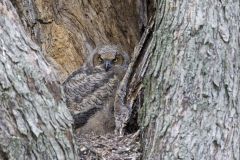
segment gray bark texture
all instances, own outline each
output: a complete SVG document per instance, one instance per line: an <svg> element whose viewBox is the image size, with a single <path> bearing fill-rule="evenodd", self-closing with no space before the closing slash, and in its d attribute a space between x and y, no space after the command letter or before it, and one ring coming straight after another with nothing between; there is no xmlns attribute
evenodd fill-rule
<svg viewBox="0 0 240 160"><path fill-rule="evenodd" d="M48 1L40 0L11 0L17 10L17 14L8 0L0 0L0 159L74 159L76 155L71 127L72 119L64 103L61 90L53 72L52 66L62 74L57 78L64 79L70 73L80 66L93 46L103 43L111 43L122 44L127 51L131 52L140 38L142 28L146 27L148 17L146 13L151 13L156 6L154 29L152 33L148 32L136 48L132 58L131 65L120 88L126 93L118 95L117 100L132 108L141 106L143 97L143 105L138 116L143 153L143 159L157 160L186 159L206 160L211 159L240 159L240 138L239 131L240 116L239 91L240 79L239 31L240 21L240 2L236 0L210 0L206 1L194 0L171 1L161 0L147 1L143 0L133 1L116 1L110 0L102 1L52 0ZM51 62L51 66L43 59L42 53ZM33 39L40 47L33 43L29 37Z"/></svg>
<svg viewBox="0 0 240 160"><path fill-rule="evenodd" d="M17 13L11 3L7 0L1 0L0 3L0 159L19 159L30 160L39 159L43 160L52 159L74 159L74 145L71 125L72 121L71 115L67 109L64 101L62 97L62 91L58 82L56 81L55 76L50 67L45 61L41 54L40 49L36 44L31 41L30 37L24 30Z"/></svg>
<svg viewBox="0 0 240 160"><path fill-rule="evenodd" d="M158 0L156 3L156 18L155 27L152 40L149 47L151 49L150 56L150 62L144 82L145 90L144 104L140 116L141 121L143 153L143 159L151 159L155 160L164 159L168 160L173 159L182 159L186 160L190 159L201 160L215 159L220 160L240 159L240 116L240 105L239 101L240 95L239 89L240 81L240 45L239 41L240 11L240 2L237 0L222 1L214 0L202 1L190 0L174 1Z"/></svg>

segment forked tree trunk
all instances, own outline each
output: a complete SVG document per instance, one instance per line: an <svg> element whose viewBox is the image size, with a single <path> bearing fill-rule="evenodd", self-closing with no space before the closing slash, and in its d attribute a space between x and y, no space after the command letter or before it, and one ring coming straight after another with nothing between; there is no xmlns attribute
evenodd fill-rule
<svg viewBox="0 0 240 160"><path fill-rule="evenodd" d="M143 135L142 140L144 154L143 159L151 159L155 160L164 159L200 159L204 160L209 159L240 159L240 124L239 126L240 119L239 115L240 111L240 94L239 90L240 80L240 45L239 40L240 2L235 0L223 1L212 0L204 1L188 0L178 1L163 1L157 0L157 8L155 30L152 41L149 47L152 49L150 62L144 82L145 86L145 92L144 104L141 114Z"/></svg>
<svg viewBox="0 0 240 160"><path fill-rule="evenodd" d="M71 118L62 99L62 94L54 75L52 67L61 74L56 79L64 80L68 74L79 68L91 50L98 44L107 43L121 44L130 54L134 47L140 36L140 30L144 27L146 20L146 2L141 0L136 1L118 2L110 0L104 1L79 1L73 0L69 1L57 0L44 1L40 0L10 0L5 0L0 2L1 22L1 58L2 63L1 72L1 106L2 112L1 121L3 133L1 135L1 140L7 139L0 142L1 158L12 159L72 159L77 155L74 155L74 144L72 139L71 124ZM50 62L51 67L46 63L44 57ZM31 38L36 44L33 43L30 39Z"/></svg>
<svg viewBox="0 0 240 160"><path fill-rule="evenodd" d="M156 6L156 19L153 36L146 50L150 58L146 60L143 69L149 64L144 81L144 104L139 115L139 119L142 135L143 159L240 159L239 125L240 119L238 115L240 111L239 96L240 73L239 36L240 8L240 1L218 1L214 0L204 1L187 0L177 1L158 1L151 4ZM52 64L62 73L60 76L63 80L67 75L81 65L87 55L88 47L101 42L122 44L130 53L140 36L140 26L146 24L146 1L142 0L136 1L98 1L78 1L74 0L68 1L57 0L43 1L39 0L33 1L11 0L19 14L17 15L8 0L1 0L0 5L0 53L0 107L1 111L0 118L0 158L5 159L74 159L74 146L71 129L71 118L62 99L62 95L51 69L41 56L40 51L24 31L17 17L20 15L23 24L41 48L46 57L54 60ZM127 10L137 6L145 10L142 12L136 9Z"/></svg>
<svg viewBox="0 0 240 160"><path fill-rule="evenodd" d="M63 100L61 89L52 70L41 55L39 47L34 43L31 40L23 29L19 17L11 4L8 0L1 0L0 3L0 159L10 159L27 160L40 159L44 160L49 159L74 159L75 153L72 131L71 125L72 119L70 114Z"/></svg>

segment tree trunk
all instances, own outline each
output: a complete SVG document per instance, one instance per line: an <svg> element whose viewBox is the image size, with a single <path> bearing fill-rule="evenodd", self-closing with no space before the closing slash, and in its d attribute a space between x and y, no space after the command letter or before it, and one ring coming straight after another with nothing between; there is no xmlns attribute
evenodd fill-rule
<svg viewBox="0 0 240 160"><path fill-rule="evenodd" d="M239 37L240 7L240 2L232 0L226 1L217 1L213 0L205 1L185 0L181 1L162 1L158 0L155 7L157 7L155 29L149 48L152 48L150 62L145 79L144 103L141 113L141 120L143 152L143 159L200 159L204 160L209 159L240 159L240 134L239 118L240 108L240 94L239 90L240 78L240 57L239 52L240 48Z"/></svg>
<svg viewBox="0 0 240 160"><path fill-rule="evenodd" d="M12 1L20 16L26 30L30 33L32 37L41 48L46 58L59 73L60 81L64 81L68 75L79 68L83 63L91 50L95 48L96 45L109 43L121 45L130 55L133 49L140 37L140 31L145 27L147 19L146 6L145 0L124 1L108 0L101 1L97 0L67 0L69 1L61 0L51 0L47 1L39 0L12 0Z"/></svg>
<svg viewBox="0 0 240 160"><path fill-rule="evenodd" d="M24 30L19 18L11 3L7 0L1 0L0 5L0 91L0 159L44 159L74 159L75 152L71 125L72 119L70 114L63 100L61 88L55 78L55 75L50 67L41 54L40 49L35 43L33 43Z"/></svg>
<svg viewBox="0 0 240 160"><path fill-rule="evenodd" d="M156 20L152 37L148 37L142 48L138 57L133 58L137 61L132 62L128 83L122 86L128 93L118 99L124 99L126 104L135 107L143 102L136 100L144 89L144 103L139 114L143 152L143 159L240 159L239 146L239 125L240 119L238 115L240 111L239 96L239 70L240 66L239 45L239 36L240 6L239 1L193 1L159 1L138 0L134 1L121 1L109 0L103 1L51 0L47 1L39 0L10 0L17 10L18 16L8 0L1 0L0 5L0 40L1 47L0 62L0 129L0 156L4 159L74 159L74 146L70 124L72 120L62 99L61 90L51 69L40 53L41 51L49 62L60 73L59 77L62 81L73 71L80 67L91 50L96 45L103 43L110 43L121 44L130 54L140 37L149 15L148 7L152 11L156 6ZM30 36L39 45L41 50L27 37ZM29 35L23 30L18 18L19 14L22 24ZM144 84L140 84L145 72ZM151 4L146 7L147 2Z"/></svg>

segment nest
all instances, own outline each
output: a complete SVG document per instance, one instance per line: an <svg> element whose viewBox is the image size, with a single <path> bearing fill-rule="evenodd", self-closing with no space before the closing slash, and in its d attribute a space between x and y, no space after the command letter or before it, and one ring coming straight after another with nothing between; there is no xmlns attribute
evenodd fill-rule
<svg viewBox="0 0 240 160"><path fill-rule="evenodd" d="M77 150L78 154L80 160L139 160L141 156L141 153L139 139L139 131L135 133L122 136L114 134L101 135L93 135L95 134L87 135L76 135L76 139L78 148Z"/></svg>

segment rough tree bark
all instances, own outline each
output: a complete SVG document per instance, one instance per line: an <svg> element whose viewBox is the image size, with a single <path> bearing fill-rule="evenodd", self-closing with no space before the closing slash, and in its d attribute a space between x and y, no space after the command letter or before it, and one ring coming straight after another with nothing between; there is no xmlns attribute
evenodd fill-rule
<svg viewBox="0 0 240 160"><path fill-rule="evenodd" d="M131 54L133 48L140 37L141 30L145 27L145 23L147 18L145 0L131 1L114 1L110 0L104 1L79 1L73 0L66 2L62 0L54 0L46 1L38 0L34 1L18 0L10 0L16 9L14 9L8 0L5 0L0 3L2 7L1 14L2 21L1 24L2 29L1 36L2 65L1 80L1 105L3 109L1 120L6 131L2 135L2 139L7 138L7 142L3 141L1 144L1 157L12 159L27 159L72 159L74 156L74 148L71 136L71 117L65 107L62 100L62 94L54 76L51 72L53 67L61 73L57 79L64 80L68 74L80 67L88 53L94 46L103 43L109 43L120 44ZM20 139L18 143L21 148L10 145L16 139ZM51 68L44 60L45 57L51 64ZM13 127L15 132L8 133ZM31 43L30 37L37 44ZM40 137L43 143L38 142ZM40 45L40 49L35 45ZM18 16L21 20L21 24L18 18ZM9 120L5 122L6 117ZM19 156L20 152L23 157ZM41 56L43 52L44 58Z"/></svg>
<svg viewBox="0 0 240 160"><path fill-rule="evenodd" d="M97 0L67 0L69 1L61 0L51 0L47 1L43 0L11 0L18 12L25 28L31 35L32 37L41 48L45 56L48 60L56 69L60 74L59 76L62 81L71 73L82 65L89 52L93 48L97 45L104 43L120 44L130 55L135 45L140 37L140 31L145 25L147 17L146 10L146 4L145 0L124 1L108 0L101 1Z"/></svg>
<svg viewBox="0 0 240 160"><path fill-rule="evenodd" d="M149 47L152 48L150 61L144 83L145 85L145 93L144 104L141 112L142 128L143 159L200 159L204 160L209 159L240 159L240 124L239 126L240 118L240 94L239 90L240 78L240 56L239 52L240 48L239 38L240 14L240 2L236 0L222 1L214 0L202 1L190 0L174 1L158 0L156 4L156 22L152 40Z"/></svg>
<svg viewBox="0 0 240 160"><path fill-rule="evenodd" d="M239 45L240 2L235 0L223 1L212 0L206 1L185 0L177 1L155 0L150 8L156 7L156 20L152 37L147 48L143 59L139 58L141 68L133 71L143 71L146 75L143 86L138 84L143 77L141 73L135 76L133 74L131 82L137 82L137 90L130 86L129 91L137 96L137 92L144 87L144 104L139 115L140 116L143 152L143 159L240 159L239 118L240 107L239 100L239 72L240 66ZM1 0L0 5L0 13L8 16L0 16L1 26L0 30L1 38L0 81L1 97L1 135L0 156L14 158L19 155L25 156L31 159L37 157L48 159L66 157L70 159L74 157L69 121L71 121L61 98L61 94L54 92L58 86L54 77L48 75L49 67L40 55L39 50L28 38L20 26L11 5L6 8L6 0ZM41 50L48 59L61 74L59 78L63 79L82 64L90 48L99 43L113 43L122 44L130 53L141 35L141 27L146 25L146 1L142 0L134 1L116 1L110 0L102 1L52 0L48 1L38 0L11 0L18 12L25 28L32 36L36 43L41 46ZM16 28L9 29L12 24ZM49 116L44 115L48 112Z"/></svg>
<svg viewBox="0 0 240 160"><path fill-rule="evenodd" d="M24 30L16 11L8 0L1 0L0 3L0 159L44 159L74 159L75 153L71 124L72 120L71 116L63 100L61 89L51 68L42 56L39 48L36 44L32 42L28 35Z"/></svg>

